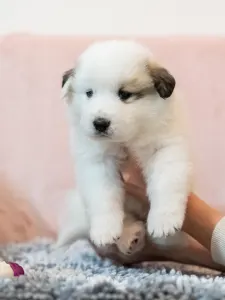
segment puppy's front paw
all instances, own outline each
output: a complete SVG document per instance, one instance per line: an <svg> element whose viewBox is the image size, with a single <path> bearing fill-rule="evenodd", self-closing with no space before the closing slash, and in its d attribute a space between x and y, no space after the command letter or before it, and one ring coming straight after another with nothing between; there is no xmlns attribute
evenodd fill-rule
<svg viewBox="0 0 225 300"><path fill-rule="evenodd" d="M146 232L144 223L140 221L137 221L133 223L124 228L121 236L116 243L119 250L121 252L126 255L131 255L141 250L144 246L145 240L145 236Z"/></svg>
<svg viewBox="0 0 225 300"><path fill-rule="evenodd" d="M121 235L123 226L123 216L118 217L112 216L103 216L105 217L100 217L94 220L93 219L91 223L90 238L95 246L99 247L104 246L115 243Z"/></svg>
<svg viewBox="0 0 225 300"><path fill-rule="evenodd" d="M148 216L147 227L149 235L150 235L154 238L159 238L174 235L176 231L180 230L183 224L185 214L185 210L163 211L157 211L151 210Z"/></svg>

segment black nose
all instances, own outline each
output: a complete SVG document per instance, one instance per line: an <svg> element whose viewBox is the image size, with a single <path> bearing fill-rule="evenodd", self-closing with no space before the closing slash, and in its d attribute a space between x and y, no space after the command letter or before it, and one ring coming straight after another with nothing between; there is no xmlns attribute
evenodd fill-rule
<svg viewBox="0 0 225 300"><path fill-rule="evenodd" d="M94 126L96 130L97 131L101 133L105 133L109 127L111 122L108 120L104 118L98 118L94 120L93 123Z"/></svg>

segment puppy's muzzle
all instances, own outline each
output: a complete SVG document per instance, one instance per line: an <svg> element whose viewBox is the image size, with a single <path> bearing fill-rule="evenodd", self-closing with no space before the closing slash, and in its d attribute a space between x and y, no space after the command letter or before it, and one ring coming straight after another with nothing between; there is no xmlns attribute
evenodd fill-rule
<svg viewBox="0 0 225 300"><path fill-rule="evenodd" d="M108 119L102 118L97 118L93 121L93 125L97 133L102 134L107 134L107 132L109 128L111 123Z"/></svg>

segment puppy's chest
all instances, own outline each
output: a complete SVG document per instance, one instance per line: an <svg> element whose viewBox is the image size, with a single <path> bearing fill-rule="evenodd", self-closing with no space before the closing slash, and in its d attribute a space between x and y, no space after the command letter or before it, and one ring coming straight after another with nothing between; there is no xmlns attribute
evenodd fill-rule
<svg viewBox="0 0 225 300"><path fill-rule="evenodd" d="M149 161L156 151L156 146L155 148L153 144L151 145L150 145L139 147L135 146L135 147L128 146L130 147L125 146L121 146L117 152L116 157L118 163L123 166L123 165L133 161L134 163L134 161L141 166L142 165L146 162Z"/></svg>
<svg viewBox="0 0 225 300"><path fill-rule="evenodd" d="M121 145L122 146L117 147L113 149L110 149L108 153L109 154L114 157L115 157L116 163L120 165L122 165L128 161L129 155L127 148Z"/></svg>

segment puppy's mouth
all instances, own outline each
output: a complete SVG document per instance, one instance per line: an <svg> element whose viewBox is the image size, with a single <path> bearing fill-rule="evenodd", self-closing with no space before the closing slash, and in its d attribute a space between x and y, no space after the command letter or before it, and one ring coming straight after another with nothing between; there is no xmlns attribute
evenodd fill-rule
<svg viewBox="0 0 225 300"><path fill-rule="evenodd" d="M95 138L111 138L112 134L108 132L95 132L94 135Z"/></svg>

